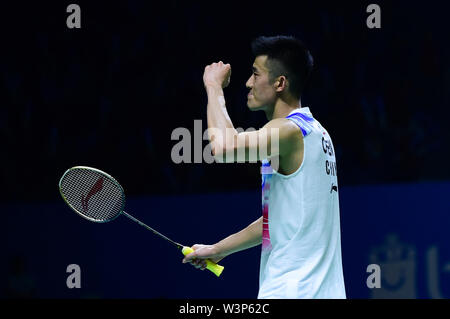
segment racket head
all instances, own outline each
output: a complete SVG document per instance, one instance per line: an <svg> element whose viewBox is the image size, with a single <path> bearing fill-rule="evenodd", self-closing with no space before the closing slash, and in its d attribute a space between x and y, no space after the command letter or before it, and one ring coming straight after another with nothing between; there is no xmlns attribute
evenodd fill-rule
<svg viewBox="0 0 450 319"><path fill-rule="evenodd" d="M108 222L116 218L124 210L125 204L125 195L122 186L110 175L98 169L86 166L76 166L69 169L64 173L59 182L59 190L63 199L72 210L84 218L93 222L102 223Z"/></svg>

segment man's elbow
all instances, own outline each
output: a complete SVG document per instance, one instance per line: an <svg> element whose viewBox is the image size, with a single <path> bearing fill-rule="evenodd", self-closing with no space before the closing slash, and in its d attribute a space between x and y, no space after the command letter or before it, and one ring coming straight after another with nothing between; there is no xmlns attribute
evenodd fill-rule
<svg viewBox="0 0 450 319"><path fill-rule="evenodd" d="M222 161L219 159L223 158L223 154L224 150L222 145L214 141L211 141L211 153L217 163Z"/></svg>
<svg viewBox="0 0 450 319"><path fill-rule="evenodd" d="M220 163L229 162L233 162L234 160L235 148L231 145L228 146L223 144L216 143L212 143L211 148L212 156L214 157L215 161Z"/></svg>

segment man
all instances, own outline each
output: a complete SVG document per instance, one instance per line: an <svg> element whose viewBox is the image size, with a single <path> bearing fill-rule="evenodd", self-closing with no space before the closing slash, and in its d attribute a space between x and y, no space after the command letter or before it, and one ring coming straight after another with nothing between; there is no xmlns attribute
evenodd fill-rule
<svg viewBox="0 0 450 319"><path fill-rule="evenodd" d="M269 122L259 131L238 133L234 128L226 110L223 89L229 84L231 66L220 62L211 64L205 68L203 79L208 98L207 115L212 152L216 159L231 162L240 160L238 154L244 154L246 160L262 160L262 197L263 216L241 231L230 236L213 245L193 245L194 252L182 259L184 263L189 262L198 268L205 269L207 259L217 262L232 253L262 244L260 272L260 284L258 298L346 298L342 267L341 251L339 206L335 158L333 145L329 134L312 115L309 108L301 106L300 96L314 64L310 53L298 39L286 36L260 37L253 41L252 48L254 54L253 73L245 85L250 89L247 105L252 110L263 110Z"/></svg>

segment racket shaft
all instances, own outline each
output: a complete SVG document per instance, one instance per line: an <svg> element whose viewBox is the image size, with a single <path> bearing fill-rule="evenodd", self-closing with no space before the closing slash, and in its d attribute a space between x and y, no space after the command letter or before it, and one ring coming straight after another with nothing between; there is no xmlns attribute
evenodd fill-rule
<svg viewBox="0 0 450 319"><path fill-rule="evenodd" d="M122 215L123 214L140 225L151 231L156 235L164 239L181 249L183 247L181 244L177 243L169 238L165 236L149 226L140 221L124 211L122 211Z"/></svg>
<svg viewBox="0 0 450 319"><path fill-rule="evenodd" d="M166 240L181 249L183 254L186 255L194 251L192 248L184 246L184 247L180 244L174 241L155 230L149 226L140 221L124 211L120 212L140 225L151 231L158 236ZM213 262L207 259L206 262L207 266L206 268L212 272L217 276L219 277L223 271L224 267Z"/></svg>

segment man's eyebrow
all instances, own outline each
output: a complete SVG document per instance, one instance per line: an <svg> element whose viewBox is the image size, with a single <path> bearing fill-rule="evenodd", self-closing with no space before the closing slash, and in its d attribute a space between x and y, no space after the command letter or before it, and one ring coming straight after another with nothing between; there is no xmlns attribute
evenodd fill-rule
<svg viewBox="0 0 450 319"><path fill-rule="evenodd" d="M252 70L255 72L256 72L260 71L256 68L258 67L252 66Z"/></svg>

